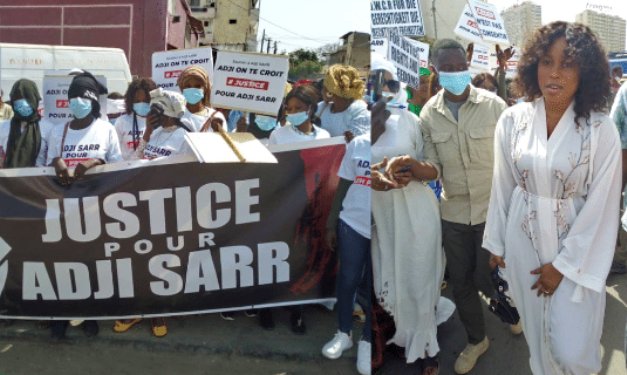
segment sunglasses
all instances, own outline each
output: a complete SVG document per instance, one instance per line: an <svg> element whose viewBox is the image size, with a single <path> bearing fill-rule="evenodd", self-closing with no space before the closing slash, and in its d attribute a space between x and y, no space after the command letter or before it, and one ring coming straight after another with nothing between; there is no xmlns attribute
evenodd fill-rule
<svg viewBox="0 0 627 375"><path fill-rule="evenodd" d="M382 81L382 87L386 87L391 91L389 92L397 93L400 89L400 82L396 80L386 80ZM369 82L374 83L376 80L376 75L370 75L370 77Z"/></svg>

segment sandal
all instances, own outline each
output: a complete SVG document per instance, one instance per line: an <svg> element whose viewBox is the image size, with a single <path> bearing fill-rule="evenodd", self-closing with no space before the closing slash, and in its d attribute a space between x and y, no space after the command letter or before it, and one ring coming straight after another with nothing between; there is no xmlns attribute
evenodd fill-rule
<svg viewBox="0 0 627 375"><path fill-rule="evenodd" d="M142 320L142 318L137 318L133 319L121 320L116 321L113 330L118 333L122 333L126 332L132 328L132 326L133 326Z"/></svg>
<svg viewBox="0 0 627 375"><path fill-rule="evenodd" d="M423 365L424 369L422 373L422 375L439 375L440 371L439 367L439 363L436 357L428 357L423 361Z"/></svg>
<svg viewBox="0 0 627 375"><path fill-rule="evenodd" d="M165 323L165 319L162 317L160 317L151 319L152 333L154 336L159 338L163 337L168 334L167 333L167 327Z"/></svg>

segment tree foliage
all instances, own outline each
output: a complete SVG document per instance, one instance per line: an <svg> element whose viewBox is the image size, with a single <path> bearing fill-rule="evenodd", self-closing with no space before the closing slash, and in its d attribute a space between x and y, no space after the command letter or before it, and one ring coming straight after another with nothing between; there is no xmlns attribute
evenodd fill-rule
<svg viewBox="0 0 627 375"><path fill-rule="evenodd" d="M322 70L322 64L319 60L316 52L299 49L289 54L289 63L290 67L289 72L289 77L303 77L318 73Z"/></svg>

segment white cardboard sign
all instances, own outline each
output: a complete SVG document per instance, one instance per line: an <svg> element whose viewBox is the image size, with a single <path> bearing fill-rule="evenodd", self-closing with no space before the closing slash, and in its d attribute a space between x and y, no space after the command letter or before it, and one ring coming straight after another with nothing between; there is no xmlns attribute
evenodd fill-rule
<svg viewBox="0 0 627 375"><path fill-rule="evenodd" d="M62 75L45 75L43 79L43 118L53 124L59 124L71 121L74 117L69 108L68 90L74 76ZM101 108L101 113L106 114L107 102L107 95L99 95L99 101ZM106 78L103 76L94 76L98 81L106 87Z"/></svg>
<svg viewBox="0 0 627 375"><path fill-rule="evenodd" d="M418 48L420 61L419 68L428 68L429 50L430 46L426 43L421 42L406 38L409 42L413 44Z"/></svg>
<svg viewBox="0 0 627 375"><path fill-rule="evenodd" d="M419 87L419 72L421 56L420 48L416 43L416 42L392 32L390 34L389 43L388 60L392 62L397 69L397 73L399 81L403 82L412 87L417 88Z"/></svg>
<svg viewBox="0 0 627 375"><path fill-rule="evenodd" d="M473 47L473 53L471 62L470 67L480 70L485 71L490 71L491 66L490 61L490 46L483 45L476 42Z"/></svg>
<svg viewBox="0 0 627 375"><path fill-rule="evenodd" d="M481 32L478 27L477 22L472 13L467 3L464 9L456 26L454 32L458 35L473 42L479 43L483 42Z"/></svg>
<svg viewBox="0 0 627 375"><path fill-rule="evenodd" d="M477 25L482 34L483 39L488 42L505 46L510 44L504 25L503 21L495 6L490 4L484 3L477 0L467 0L470 5L470 9L477 23Z"/></svg>
<svg viewBox="0 0 627 375"><path fill-rule="evenodd" d="M152 58L152 78L158 86L168 90L181 92L177 85L177 81L180 74L185 68L192 66L199 66L205 69L212 80L213 66L212 51L211 47L203 47L205 48L186 49L182 49L153 53Z"/></svg>
<svg viewBox="0 0 627 375"><path fill-rule="evenodd" d="M419 0L370 0L371 30L371 37L374 39L379 39L387 37L387 29L394 29L398 34L408 36L424 36L424 27Z"/></svg>
<svg viewBox="0 0 627 375"><path fill-rule="evenodd" d="M283 97L289 69L289 61L287 55L277 55L223 51L219 51L216 60L213 76L213 83L211 97L211 105L218 108L235 109L264 115L277 116Z"/></svg>
<svg viewBox="0 0 627 375"><path fill-rule="evenodd" d="M384 39L371 39L371 52L375 52L379 54L384 57L387 57L387 55L389 48L387 38L382 38Z"/></svg>

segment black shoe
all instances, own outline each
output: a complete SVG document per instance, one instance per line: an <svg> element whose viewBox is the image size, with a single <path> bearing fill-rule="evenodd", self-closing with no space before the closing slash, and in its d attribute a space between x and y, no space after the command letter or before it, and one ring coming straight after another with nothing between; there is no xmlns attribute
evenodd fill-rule
<svg viewBox="0 0 627 375"><path fill-rule="evenodd" d="M93 337L97 336L99 332L99 328L97 322L94 320L86 320L81 325L87 337Z"/></svg>
<svg viewBox="0 0 627 375"><path fill-rule="evenodd" d="M300 335L304 335L306 332L306 327L302 312L293 312L292 311L290 321L291 319L291 329L295 334Z"/></svg>
<svg viewBox="0 0 627 375"><path fill-rule="evenodd" d="M259 311L260 324L263 329L267 330L273 330L275 327L272 311L268 309L263 309Z"/></svg>
<svg viewBox="0 0 627 375"><path fill-rule="evenodd" d="M52 323L51 330L52 331L51 336L52 340L57 341L58 341L65 337L65 333L69 324L69 321L55 321Z"/></svg>

